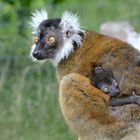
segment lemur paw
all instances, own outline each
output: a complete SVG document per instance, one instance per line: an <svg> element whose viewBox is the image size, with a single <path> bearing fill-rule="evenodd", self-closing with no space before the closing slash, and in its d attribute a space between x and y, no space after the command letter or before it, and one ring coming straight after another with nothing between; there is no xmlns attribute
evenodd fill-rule
<svg viewBox="0 0 140 140"><path fill-rule="evenodd" d="M99 73L103 71L103 70L101 66L97 66L95 69L95 73Z"/></svg>

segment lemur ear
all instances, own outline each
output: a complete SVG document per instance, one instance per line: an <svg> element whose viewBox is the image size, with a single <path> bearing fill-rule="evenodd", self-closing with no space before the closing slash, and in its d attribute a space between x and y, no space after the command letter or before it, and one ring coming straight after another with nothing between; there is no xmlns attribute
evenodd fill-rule
<svg viewBox="0 0 140 140"><path fill-rule="evenodd" d="M35 11L36 12L32 13L31 20L29 23L29 24L33 31L35 31L42 21L47 20L48 19L48 15L46 10L42 10L38 11L39 10Z"/></svg>
<svg viewBox="0 0 140 140"><path fill-rule="evenodd" d="M79 19L77 15L75 13L75 15L70 12L67 11L63 13L61 19L60 26L62 30L62 31L66 38L70 38L73 34L78 33L82 30L81 29Z"/></svg>

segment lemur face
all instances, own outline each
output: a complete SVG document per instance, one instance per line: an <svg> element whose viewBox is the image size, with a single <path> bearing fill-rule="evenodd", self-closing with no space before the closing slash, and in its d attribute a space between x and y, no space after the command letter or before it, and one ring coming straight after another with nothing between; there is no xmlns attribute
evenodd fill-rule
<svg viewBox="0 0 140 140"><path fill-rule="evenodd" d="M36 59L38 60L51 59L54 61L55 65L56 65L63 59L68 57L69 55L73 50L75 44L79 47L83 46L82 45L82 39L84 32L81 28L77 16L67 12L64 13L61 18L53 19L47 19L47 14L45 11L41 11L33 14L32 19L32 21L30 22L32 29L33 27L34 44L31 51L31 55Z"/></svg>
<svg viewBox="0 0 140 140"><path fill-rule="evenodd" d="M64 42L63 43L62 33L60 27L59 28L60 19L49 19L51 20L46 20L41 23L34 34L34 37L35 47L32 53L33 57L34 57L39 60L50 58L54 58L59 49L60 48L62 47Z"/></svg>

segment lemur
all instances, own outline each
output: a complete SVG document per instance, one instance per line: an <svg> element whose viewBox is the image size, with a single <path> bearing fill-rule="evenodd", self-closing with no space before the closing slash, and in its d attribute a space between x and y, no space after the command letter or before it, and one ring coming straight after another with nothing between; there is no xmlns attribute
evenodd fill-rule
<svg viewBox="0 0 140 140"><path fill-rule="evenodd" d="M110 70L106 70L101 67L102 66L99 66L95 67L95 69L91 78L92 78L91 81L94 86L100 89L106 93L111 97L113 97L118 96L120 92L119 88L119 84L117 80L114 78L113 74Z"/></svg>
<svg viewBox="0 0 140 140"><path fill-rule="evenodd" d="M30 24L33 30L35 44L33 46L31 50L31 55L37 60L44 60L51 59L56 67L57 78L59 83L59 99L61 107L64 117L66 121L70 127L77 135L79 140L126 140L131 139L136 140L140 139L140 91L140 67L135 62L136 57L140 55L140 52L136 50L130 45L125 42L115 38L109 36L103 35L94 31L88 31L83 29L80 24L77 16L69 12L64 13L61 18L53 19L48 19L46 11L38 11L32 14L32 18ZM111 69L112 73L116 80L119 84L120 93L118 97L111 98L106 94L91 83L93 72L97 66L101 66L103 70L104 69ZM125 104L123 106L119 106L120 102ZM133 102L137 104L128 104Z"/></svg>

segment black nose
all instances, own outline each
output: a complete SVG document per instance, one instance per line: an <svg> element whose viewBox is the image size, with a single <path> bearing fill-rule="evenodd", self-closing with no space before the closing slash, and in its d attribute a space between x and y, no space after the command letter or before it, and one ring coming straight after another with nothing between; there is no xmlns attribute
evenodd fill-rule
<svg viewBox="0 0 140 140"><path fill-rule="evenodd" d="M45 59L45 58L42 51L40 50L34 50L32 54L33 56L34 57L39 60L41 60Z"/></svg>
<svg viewBox="0 0 140 140"><path fill-rule="evenodd" d="M37 50L35 52L34 50L32 54L33 56L33 57L37 58L37 59L41 57L41 52Z"/></svg>
<svg viewBox="0 0 140 140"><path fill-rule="evenodd" d="M35 50L35 52L34 50L32 54L33 56L34 57L39 60L42 60L43 58L41 51L37 50Z"/></svg>

